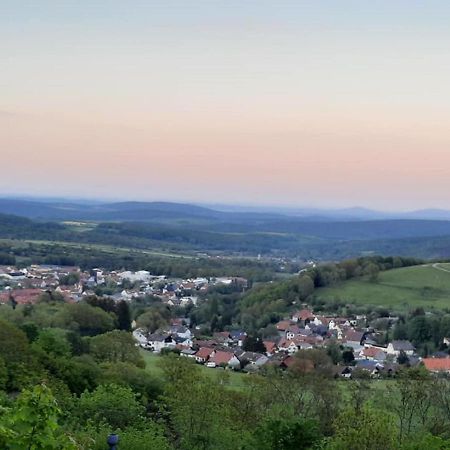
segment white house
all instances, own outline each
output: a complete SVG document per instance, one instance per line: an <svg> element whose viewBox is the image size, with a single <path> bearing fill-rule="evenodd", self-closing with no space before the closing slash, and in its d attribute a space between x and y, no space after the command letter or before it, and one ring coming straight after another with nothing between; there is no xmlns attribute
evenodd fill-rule
<svg viewBox="0 0 450 450"><path fill-rule="evenodd" d="M411 356L414 354L415 350L414 346L409 341L405 340L401 341L393 341L387 345L387 354L390 355L399 356L400 352L403 351L406 355Z"/></svg>

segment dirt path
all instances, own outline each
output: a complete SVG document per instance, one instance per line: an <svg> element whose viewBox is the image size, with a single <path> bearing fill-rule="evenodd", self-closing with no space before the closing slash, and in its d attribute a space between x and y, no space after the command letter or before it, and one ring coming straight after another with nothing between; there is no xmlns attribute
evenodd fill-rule
<svg viewBox="0 0 450 450"><path fill-rule="evenodd" d="M439 263L435 263L431 266L434 268L441 271L445 272L450 273L450 269L447 269L439 266Z"/></svg>

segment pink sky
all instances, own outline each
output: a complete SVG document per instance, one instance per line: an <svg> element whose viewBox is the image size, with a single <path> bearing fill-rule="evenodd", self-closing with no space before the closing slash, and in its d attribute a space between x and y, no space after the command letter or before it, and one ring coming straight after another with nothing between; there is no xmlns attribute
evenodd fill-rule
<svg viewBox="0 0 450 450"><path fill-rule="evenodd" d="M0 155L2 159L0 194L13 194L271 204L302 206L346 206L361 205L385 209L411 209L423 207L449 207L450 161L450 72L449 31L437 13L449 13L444 4L430 4L430 10L420 10L420 4L399 2L393 18L387 1L378 8L352 8L350 15L328 14L326 3L306 9L297 2L281 2L281 8L273 8L270 2L247 3L244 9L225 14L223 2L203 10L199 1L188 16L181 2L154 2L154 8L135 2L132 12L120 10L119 3L98 2L88 12L71 5L56 9L43 2L42 9L20 10L11 7L10 15L0 25L0 59L6 62L0 73Z"/></svg>

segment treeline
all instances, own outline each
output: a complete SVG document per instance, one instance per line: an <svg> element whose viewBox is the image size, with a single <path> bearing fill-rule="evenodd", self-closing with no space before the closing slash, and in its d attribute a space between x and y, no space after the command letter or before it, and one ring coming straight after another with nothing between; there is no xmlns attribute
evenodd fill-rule
<svg viewBox="0 0 450 450"><path fill-rule="evenodd" d="M450 309L440 314L426 314L421 307L413 311L408 317L400 316L393 329L391 336L387 335L386 339L392 338L396 340L410 340L416 347L421 356L426 357L438 351L449 353L449 346L444 342L444 338L450 338Z"/></svg>
<svg viewBox="0 0 450 450"><path fill-rule="evenodd" d="M148 270L151 274L180 278L203 277L236 276L247 278L250 282L257 281L268 281L276 277L276 273L280 271L280 266L277 262L259 261L246 258L220 258L171 256L153 255L138 251L125 251L118 249L114 251L104 250L99 247L85 245L81 246L45 243L28 243L11 241L0 243L0 264L17 264L23 267L33 264L46 264L68 266L79 266L84 270L89 270L100 267L106 270ZM284 272L294 272L299 269L297 265L286 263Z"/></svg>

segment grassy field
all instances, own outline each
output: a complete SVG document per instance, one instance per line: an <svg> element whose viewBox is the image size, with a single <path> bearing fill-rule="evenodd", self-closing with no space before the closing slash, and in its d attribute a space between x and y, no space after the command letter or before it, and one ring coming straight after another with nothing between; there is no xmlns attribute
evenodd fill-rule
<svg viewBox="0 0 450 450"><path fill-rule="evenodd" d="M162 358L161 356L145 350L141 349L141 353L146 363L146 370L158 377L163 377L163 372L157 363ZM226 385L233 389L240 390L245 389L246 385L244 379L244 378L252 375L231 371L227 371L229 378ZM203 373L211 378L216 379L220 376L224 374L224 370L220 369L208 368L204 366L199 366Z"/></svg>
<svg viewBox="0 0 450 450"><path fill-rule="evenodd" d="M352 304L366 304L392 307L396 310L406 310L417 307L422 307L427 310L450 308L450 264L441 263L396 269L380 273L378 282L371 282L365 278L348 281L332 287L317 289L317 297L328 301L337 300Z"/></svg>

